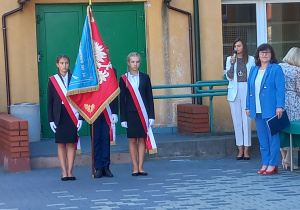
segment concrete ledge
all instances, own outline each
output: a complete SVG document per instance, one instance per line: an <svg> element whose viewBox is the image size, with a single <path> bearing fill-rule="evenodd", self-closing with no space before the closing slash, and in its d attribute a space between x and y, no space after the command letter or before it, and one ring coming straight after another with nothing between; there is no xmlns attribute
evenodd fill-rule
<svg viewBox="0 0 300 210"><path fill-rule="evenodd" d="M150 155L148 153L146 156L146 160L157 160L178 159L200 159L221 158L230 157L235 158L237 154L237 147L235 144L235 140L234 136L223 137L221 136L214 136L214 139L200 140L194 140L175 142L167 142L158 144L158 153ZM259 144L257 136L252 136L252 145L249 150L250 156L260 156Z"/></svg>
<svg viewBox="0 0 300 210"><path fill-rule="evenodd" d="M235 158L238 152L237 147L235 144L235 139L234 135L221 135L203 134L202 137L188 137L184 139L180 138L176 140L172 139L173 141L170 140L162 142L161 141L157 143L158 149L158 153L150 155L146 154L145 160L148 161L158 160L183 159L202 159L219 158L230 157ZM31 168L47 168L60 167L58 157L53 155L48 157L31 157ZM114 164L127 163L131 163L130 155L128 150L124 151L111 151L111 163ZM76 156L75 161L75 166L91 166L92 163L90 151L88 154L81 154ZM252 134L252 145L250 148L250 156L260 156L259 143L256 134ZM129 147L127 145L126 149Z"/></svg>
<svg viewBox="0 0 300 210"><path fill-rule="evenodd" d="M57 156L52 156L48 157L37 157L31 158L31 167L32 169L51 168L55 168L60 167L59 161ZM131 163L130 153L111 153L110 157L111 159L111 164ZM76 155L75 160L74 166L91 166L92 164L91 154L79 154L81 155Z"/></svg>

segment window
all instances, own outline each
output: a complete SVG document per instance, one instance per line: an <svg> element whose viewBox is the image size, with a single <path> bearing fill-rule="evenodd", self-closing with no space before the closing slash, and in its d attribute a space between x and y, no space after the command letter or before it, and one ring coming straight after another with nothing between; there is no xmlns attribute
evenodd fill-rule
<svg viewBox="0 0 300 210"><path fill-rule="evenodd" d="M291 47L300 47L300 1L291 0L287 3L282 3L285 1L279 0L268 0L245 1L245 3L241 3L241 1L231 0L224 0L222 6L223 40L223 46L224 60L228 56L232 54L232 45L235 38L240 37L244 39L247 43L249 52L250 55L254 55L257 46L263 43L270 43L273 47L275 51L276 57L279 63Z"/></svg>
<svg viewBox="0 0 300 210"><path fill-rule="evenodd" d="M257 46L256 11L255 4L238 4L236 5L222 5L222 18L223 26L222 24L223 38L223 46L224 60L228 56L232 55L232 46L235 39L239 37L245 40L247 44L250 56L254 54Z"/></svg>

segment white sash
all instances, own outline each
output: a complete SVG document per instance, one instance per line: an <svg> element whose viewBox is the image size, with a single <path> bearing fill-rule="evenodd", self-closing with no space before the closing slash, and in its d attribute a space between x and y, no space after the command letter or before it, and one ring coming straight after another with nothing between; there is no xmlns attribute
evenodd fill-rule
<svg viewBox="0 0 300 210"><path fill-rule="evenodd" d="M155 150L157 149L157 147L152 130L152 128L153 127L149 126L149 120L147 112L143 101L137 86L135 82L136 81L133 81L132 77L128 76L125 74L128 80L128 81L132 87L135 95L141 108L142 114L144 119L140 119L145 121L147 129L146 133L149 138L149 139L151 143L152 149Z"/></svg>

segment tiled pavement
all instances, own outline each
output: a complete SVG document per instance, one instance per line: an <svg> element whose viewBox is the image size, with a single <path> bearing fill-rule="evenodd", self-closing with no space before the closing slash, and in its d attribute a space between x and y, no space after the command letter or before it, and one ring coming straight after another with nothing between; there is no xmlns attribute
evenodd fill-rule
<svg viewBox="0 0 300 210"><path fill-rule="evenodd" d="M77 167L73 170L78 180L64 182L60 181L60 168L44 169L35 169L30 172L12 174L0 168L0 209L20 210L61 209L160 209L245 209L249 210L260 209L300 209L300 171L291 172L280 168L279 174L269 176L257 175L257 171L261 165L260 157L255 157L248 161L238 161L233 158L207 159L203 160L149 161L145 163L145 169L150 174L146 177L131 177L132 164L111 164L111 170L116 177L110 178L91 179L91 167Z"/></svg>

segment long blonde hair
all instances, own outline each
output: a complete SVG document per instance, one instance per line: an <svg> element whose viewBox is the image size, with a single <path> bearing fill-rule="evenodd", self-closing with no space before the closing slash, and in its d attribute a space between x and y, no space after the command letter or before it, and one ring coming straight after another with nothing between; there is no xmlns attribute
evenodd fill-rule
<svg viewBox="0 0 300 210"><path fill-rule="evenodd" d="M288 52L285 57L284 57L282 61L294 66L300 67L300 48L296 47L292 47Z"/></svg>

